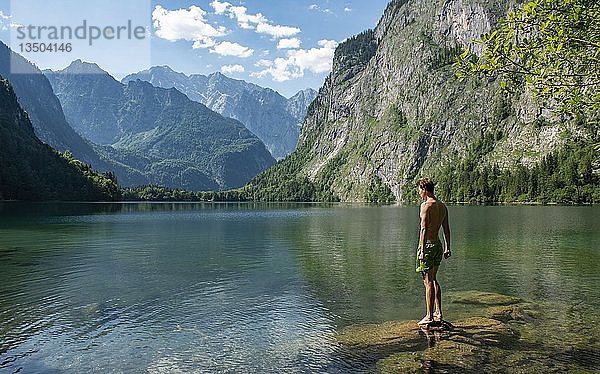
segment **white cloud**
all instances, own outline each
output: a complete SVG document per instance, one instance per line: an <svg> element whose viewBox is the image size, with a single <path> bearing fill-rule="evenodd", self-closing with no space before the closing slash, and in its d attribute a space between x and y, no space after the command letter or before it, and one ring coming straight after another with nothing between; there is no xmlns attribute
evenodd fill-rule
<svg viewBox="0 0 600 374"><path fill-rule="evenodd" d="M339 43L334 40L320 40L319 42L318 40L318 45L326 49L328 49L335 50L335 49Z"/></svg>
<svg viewBox="0 0 600 374"><path fill-rule="evenodd" d="M270 75L274 81L281 82L304 76L306 70L310 71L317 74L326 72L331 70L334 52L338 42L331 40L322 40L318 43L321 48L312 48L308 50L298 49L300 50L289 50L287 53L287 58L278 58L271 62L267 60L262 60L261 65L267 68L259 72L252 73L251 76L256 77L262 77Z"/></svg>
<svg viewBox="0 0 600 374"><path fill-rule="evenodd" d="M308 50L301 50L289 51L289 57L293 58L293 63L303 70L306 69L316 73L323 73L331 70L334 53L337 42L330 40L323 40L319 42L320 48L312 48Z"/></svg>
<svg viewBox="0 0 600 374"><path fill-rule="evenodd" d="M209 52L214 53L224 56L232 56L244 58L251 56L253 54L254 50L236 43L228 42L223 42L215 45Z"/></svg>
<svg viewBox="0 0 600 374"><path fill-rule="evenodd" d="M247 8L243 6L230 6L229 9L230 17L236 18L240 27L247 29L254 29L253 25L263 24L269 22L261 13L253 14L247 14Z"/></svg>
<svg viewBox="0 0 600 374"><path fill-rule="evenodd" d="M157 5L152 13L152 17L157 36L163 39L171 41L184 40L193 41L193 48L207 48L215 45L214 37L224 36L227 30L223 27L216 28L206 22L205 18L206 12L197 6L191 6L187 9L180 9L171 11L166 9L159 5Z"/></svg>
<svg viewBox="0 0 600 374"><path fill-rule="evenodd" d="M215 9L215 13L221 15L219 14L224 14L228 7L229 7L232 5L228 2L220 2L216 0L212 2L209 5Z"/></svg>
<svg viewBox="0 0 600 374"><path fill-rule="evenodd" d="M344 10L344 12L352 12L353 9L349 7L345 7Z"/></svg>
<svg viewBox="0 0 600 374"><path fill-rule="evenodd" d="M263 59L259 60L254 64L254 66L261 67L269 67L273 65L273 62L269 60Z"/></svg>
<svg viewBox="0 0 600 374"><path fill-rule="evenodd" d="M18 23L16 23L11 21L13 17L10 15L5 15L1 9L0 12L0 30L4 31L10 29L8 28L12 28L15 29L19 27L24 27L26 26Z"/></svg>
<svg viewBox="0 0 600 374"><path fill-rule="evenodd" d="M328 8L322 9L319 5L315 4L313 4L308 7L309 11L310 10L316 11L332 15L335 15L333 11L332 11Z"/></svg>
<svg viewBox="0 0 600 374"><path fill-rule="evenodd" d="M271 24L269 20L265 16L260 13L252 14L247 14L247 8L243 6L234 6L227 2L222 2L215 0L210 3L210 6L214 8L216 14L227 14L229 17L237 20L238 26L244 29L254 29L256 32L271 35L272 37L279 38L292 36L297 34L301 31L299 28L295 27L276 25Z"/></svg>
<svg viewBox="0 0 600 374"><path fill-rule="evenodd" d="M301 30L296 27L283 26L275 25L271 25L267 23L259 23L256 28L257 33L262 33L270 35L276 38L289 37L298 34Z"/></svg>
<svg viewBox="0 0 600 374"><path fill-rule="evenodd" d="M278 50L279 49L296 49L300 47L301 41L297 38L293 38L289 39L280 39L277 45Z"/></svg>
<svg viewBox="0 0 600 374"><path fill-rule="evenodd" d="M225 74L232 74L239 73L243 73L245 70L243 66L238 64L234 64L236 65L225 65L221 67L221 72Z"/></svg>
<svg viewBox="0 0 600 374"><path fill-rule="evenodd" d="M304 73L299 67L294 65L291 58L277 58L272 62L270 67L261 71L249 74L253 77L261 78L270 75L274 81L281 82L296 78L302 77Z"/></svg>
<svg viewBox="0 0 600 374"><path fill-rule="evenodd" d="M194 41L194 42L192 46L193 49L208 48L209 48L215 45L217 43L211 38L202 38L199 40Z"/></svg>

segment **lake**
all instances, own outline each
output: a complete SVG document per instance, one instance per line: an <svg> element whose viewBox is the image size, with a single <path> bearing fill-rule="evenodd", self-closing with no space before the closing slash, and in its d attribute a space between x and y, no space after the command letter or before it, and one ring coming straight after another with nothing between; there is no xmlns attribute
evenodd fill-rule
<svg viewBox="0 0 600 374"><path fill-rule="evenodd" d="M351 351L336 339L336 334L349 328L392 321L418 320L424 316L424 291L420 275L414 271L414 256L419 228L418 207L374 207L357 205L162 203L87 204L67 203L4 203L0 204L0 372L42 373L125 372L346 372L375 370L375 361L367 355ZM495 292L539 304L535 333L553 353L542 364L554 369L575 362L579 370L595 370L600 359L600 274L600 207L524 206L463 207L449 206L453 256L441 265L439 277L443 292L445 320L457 321L471 313L469 305L446 301L465 291Z"/></svg>

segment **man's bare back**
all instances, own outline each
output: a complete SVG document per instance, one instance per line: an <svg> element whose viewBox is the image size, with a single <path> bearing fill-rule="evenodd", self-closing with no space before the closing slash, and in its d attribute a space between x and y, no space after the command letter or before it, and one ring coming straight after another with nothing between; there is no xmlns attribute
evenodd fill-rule
<svg viewBox="0 0 600 374"><path fill-rule="evenodd" d="M421 205L420 213L421 221L421 230L425 229L425 235L422 237L427 241L439 240L439 229L445 222L447 226L447 208L444 203L438 201L432 197L428 197Z"/></svg>

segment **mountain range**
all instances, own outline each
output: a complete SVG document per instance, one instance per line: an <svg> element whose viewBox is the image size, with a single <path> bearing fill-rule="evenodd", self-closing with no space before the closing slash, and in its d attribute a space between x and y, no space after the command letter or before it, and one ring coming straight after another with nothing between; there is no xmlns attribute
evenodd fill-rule
<svg viewBox="0 0 600 374"><path fill-rule="evenodd" d="M193 190L218 190L240 187L257 174L274 163L274 159L259 139L238 121L221 116L199 103L193 101L175 89L165 89L137 80L123 84L95 65L76 60L67 68L58 72L47 71L43 73L33 64L0 42L0 74L8 79L20 105L30 120L36 137L59 152L68 151L76 158L100 171L113 172L122 186L154 185ZM211 75L214 85L222 86L224 82L253 89L255 99L265 102L277 102L278 107L272 110L274 117L284 117L293 122L296 133L286 145L283 139L281 156L291 151L297 140L298 124L314 94L311 90L300 91L295 98L287 100L276 92L243 82L233 80L220 75ZM267 117L270 109L263 106L260 116Z"/></svg>
<svg viewBox="0 0 600 374"><path fill-rule="evenodd" d="M306 110L317 94L313 89L302 90L288 100L272 89L266 88L240 80L235 80L217 72L206 76L198 74L188 75L173 71L169 66L160 66L126 76L121 82L126 83L137 80L147 81L157 87L174 88L187 95L190 99L203 104L212 110L224 116L236 119L241 122L264 142L267 148L276 159L282 159L295 149L299 136L301 124L306 114Z"/></svg>
<svg viewBox="0 0 600 374"><path fill-rule="evenodd" d="M174 88L168 89L156 87L147 82L137 80L122 84L96 65L77 60L62 71L44 71L60 101L67 120L77 132L93 143L98 144L95 149L102 157L122 166L127 172L117 172L118 179L124 185L154 184L163 186L193 190L214 190L240 187L255 175L275 162L261 141L238 121L224 117L189 98Z"/></svg>
<svg viewBox="0 0 600 374"><path fill-rule="evenodd" d="M215 74L208 76L179 74L166 67L157 67L126 77L121 83L94 64L76 61L60 72L46 71L47 79L32 64L0 45L0 70L15 87L5 84L4 148L0 148L0 161L9 166L8 158L25 171L24 180L34 183L52 178L45 170L43 179L26 175L39 175L39 162L19 153L26 149L46 154L39 146L13 148L9 142L36 136L60 150L72 149L75 156L103 170L113 170L124 185L152 184L196 190L221 190L248 185L227 195L242 199L281 200L332 200L367 202L415 202L414 179L425 174L441 182L437 190L445 201L474 202L521 201L600 202L600 147L597 120L557 115L527 90L506 94L497 79L468 78L458 81L452 63L465 48L482 53L473 40L493 29L515 3L511 0L488 3L475 0L392 0L376 27L341 42L335 51L332 71L314 99L315 92L307 89L287 100L273 91ZM283 160L277 163L257 134L266 129L275 133L269 150ZM285 138L295 130L306 111L296 148ZM11 57L31 73L22 75L10 74ZM18 181L19 170L14 169L0 181ZM222 116L217 111L255 125L256 135L240 121ZM79 163L60 155L71 167ZM13 123L23 127L12 136ZM15 94L24 112L13 104ZM57 165L58 173L70 173ZM36 196L57 196L52 192ZM17 195L13 186L9 196Z"/></svg>

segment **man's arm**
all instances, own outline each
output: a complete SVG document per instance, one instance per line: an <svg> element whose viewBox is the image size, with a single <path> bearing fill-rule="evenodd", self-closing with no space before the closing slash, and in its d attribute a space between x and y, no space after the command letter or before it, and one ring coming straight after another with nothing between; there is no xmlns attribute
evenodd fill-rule
<svg viewBox="0 0 600 374"><path fill-rule="evenodd" d="M429 210L427 205L425 202L421 204L420 215L421 220L420 225L419 256L419 260L424 260L424 247L426 242L427 234L429 223Z"/></svg>
<svg viewBox="0 0 600 374"><path fill-rule="evenodd" d="M444 235L445 245L444 258L447 258L446 259L451 256L450 237L450 231L448 217L448 212L446 206L445 209L445 216L442 222L442 226Z"/></svg>

